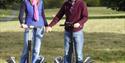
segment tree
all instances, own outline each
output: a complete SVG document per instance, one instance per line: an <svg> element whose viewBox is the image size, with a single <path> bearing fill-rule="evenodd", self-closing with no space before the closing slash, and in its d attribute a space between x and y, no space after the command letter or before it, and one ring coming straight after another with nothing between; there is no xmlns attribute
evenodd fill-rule
<svg viewBox="0 0 125 63"><path fill-rule="evenodd" d="M65 0L44 0L45 8L57 8L61 7L64 1Z"/></svg>
<svg viewBox="0 0 125 63"><path fill-rule="evenodd" d="M6 5L4 5L8 2L5 0L0 0L0 8L2 8L6 9Z"/></svg>
<svg viewBox="0 0 125 63"><path fill-rule="evenodd" d="M20 7L20 5L21 1L24 1L22 0L0 0L0 9L19 9ZM44 2L45 9L46 8L57 8L61 7L64 1L65 0L43 0Z"/></svg>
<svg viewBox="0 0 125 63"><path fill-rule="evenodd" d="M19 7L20 1L22 0L0 0L0 8L5 9L11 8L14 9L18 9Z"/></svg>
<svg viewBox="0 0 125 63"><path fill-rule="evenodd" d="M88 6L100 6L101 4L100 5L100 0L85 0Z"/></svg>
<svg viewBox="0 0 125 63"><path fill-rule="evenodd" d="M101 0L101 4L108 7L109 8L113 9L114 10L121 11L125 11L125 0Z"/></svg>

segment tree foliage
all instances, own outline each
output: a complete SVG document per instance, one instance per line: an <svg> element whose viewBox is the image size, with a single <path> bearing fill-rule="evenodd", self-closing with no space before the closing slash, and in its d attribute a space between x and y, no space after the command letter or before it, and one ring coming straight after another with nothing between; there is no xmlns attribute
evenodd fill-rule
<svg viewBox="0 0 125 63"><path fill-rule="evenodd" d="M61 5L62 7L62 5L64 2L64 0L44 0L45 8L59 8Z"/></svg>
<svg viewBox="0 0 125 63"><path fill-rule="evenodd" d="M101 0L85 0L88 6L101 6L100 1Z"/></svg>
<svg viewBox="0 0 125 63"><path fill-rule="evenodd" d="M101 4L108 7L109 8L113 9L114 10L121 11L125 11L125 0L101 0Z"/></svg>
<svg viewBox="0 0 125 63"><path fill-rule="evenodd" d="M114 10L121 11L125 11L125 0L85 0L88 6L108 6L106 7L110 8ZM11 8L12 9L19 9L20 4L22 0L0 0L0 8L5 9ZM61 7L64 1L65 0L43 0L44 2L45 9L46 8L57 8Z"/></svg>
<svg viewBox="0 0 125 63"><path fill-rule="evenodd" d="M0 0L0 8L5 9L11 8L14 9L18 8L21 1L22 0Z"/></svg>

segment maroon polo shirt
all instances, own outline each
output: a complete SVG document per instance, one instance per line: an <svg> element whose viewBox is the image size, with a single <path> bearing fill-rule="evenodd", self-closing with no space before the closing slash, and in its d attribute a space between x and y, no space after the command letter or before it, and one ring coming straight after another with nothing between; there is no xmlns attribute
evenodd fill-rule
<svg viewBox="0 0 125 63"><path fill-rule="evenodd" d="M53 19L51 23L48 25L51 27L55 25L56 23L60 21L60 20L63 16L64 14L66 18L65 23L65 25L72 25L76 23L79 23L80 25L80 27L76 28L74 28L70 26L65 26L65 30L68 31L74 31L75 32L80 30L84 27L84 23L86 22L88 18L88 14L87 7L84 1L82 0L76 0L74 4L72 6L72 3L68 1L63 4L61 8L57 14Z"/></svg>

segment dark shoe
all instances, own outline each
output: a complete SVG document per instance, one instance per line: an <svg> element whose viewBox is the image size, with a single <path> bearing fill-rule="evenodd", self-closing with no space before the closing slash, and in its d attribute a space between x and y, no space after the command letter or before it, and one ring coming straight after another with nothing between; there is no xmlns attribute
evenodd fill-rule
<svg viewBox="0 0 125 63"><path fill-rule="evenodd" d="M78 63L83 63L83 61L77 61L79 62L75 62Z"/></svg>

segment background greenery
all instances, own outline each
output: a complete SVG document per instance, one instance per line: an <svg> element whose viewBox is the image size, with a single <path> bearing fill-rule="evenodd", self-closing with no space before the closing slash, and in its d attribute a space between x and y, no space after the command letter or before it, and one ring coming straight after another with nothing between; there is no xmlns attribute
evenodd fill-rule
<svg viewBox="0 0 125 63"><path fill-rule="evenodd" d="M92 7L95 6L100 6L98 7L102 6L105 6L114 10L123 11L125 11L125 0L86 0L84 1L88 4L87 5ZM21 1L24 1L22 0L0 0L0 8L5 9L19 9L20 7L20 5ZM44 0L45 8L57 8L61 7L62 3L63 5L64 0Z"/></svg>
<svg viewBox="0 0 125 63"><path fill-rule="evenodd" d="M114 11L110 9L108 9L104 7L90 7L88 8L89 12L89 19L84 28L85 41L84 48L84 58L89 55L90 56L91 56L94 62L95 63L125 63L125 41L124 43L125 39L125 16L124 18L125 13L123 12ZM8 56L15 56L16 58L17 63L19 62L19 59L22 51L23 45L23 35L24 29L22 29L19 27L19 23L17 19L18 11L14 10L5 10L1 9L0 12L0 63L6 63L6 58L7 60ZM59 24L64 23L64 19L62 19L57 25L53 27L53 31L49 33L45 33L44 39L42 44L41 53L46 59L47 61L47 63L53 63L53 61L54 57L59 56L63 56L63 35L63 31L64 31L63 27L59 27ZM49 22L52 20L52 16L56 14L59 9L47 9L45 10L46 14L48 23Z"/></svg>

